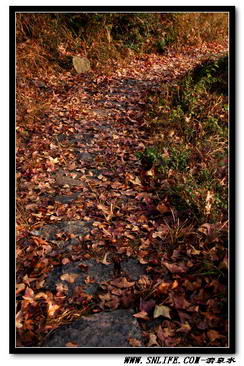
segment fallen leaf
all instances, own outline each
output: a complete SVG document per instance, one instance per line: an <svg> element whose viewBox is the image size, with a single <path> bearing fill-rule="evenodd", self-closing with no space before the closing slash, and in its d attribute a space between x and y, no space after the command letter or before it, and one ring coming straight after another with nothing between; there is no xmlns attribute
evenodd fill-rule
<svg viewBox="0 0 244 366"><path fill-rule="evenodd" d="M180 328L175 331L177 332L188 333L191 329L191 327L188 322L185 322L183 325L182 323Z"/></svg>
<svg viewBox="0 0 244 366"><path fill-rule="evenodd" d="M132 174L128 173L126 173L126 180L132 183L132 184L141 186L142 184L139 178L138 177L134 177Z"/></svg>
<svg viewBox="0 0 244 366"><path fill-rule="evenodd" d="M178 264L178 265L171 263L165 262L167 261L162 261L161 263L172 273L186 273L188 269L185 265L184 263Z"/></svg>
<svg viewBox="0 0 244 366"><path fill-rule="evenodd" d="M140 341L135 338L130 337L129 339L128 337L128 341L130 345L130 346L135 347L141 347L142 345Z"/></svg>
<svg viewBox="0 0 244 366"><path fill-rule="evenodd" d="M62 275L61 274L60 279L70 283L74 283L77 279L79 276L79 274L73 273L66 273Z"/></svg>
<svg viewBox="0 0 244 366"><path fill-rule="evenodd" d="M157 336L155 334L151 333L149 333L149 341L147 345L147 347L155 346L159 346L158 342L157 341Z"/></svg>
<svg viewBox="0 0 244 366"><path fill-rule="evenodd" d="M70 262L69 258L63 258L62 261L63 266L64 265Z"/></svg>
<svg viewBox="0 0 244 366"><path fill-rule="evenodd" d="M111 264L107 259L107 258L110 253L111 252L107 252L104 256L104 257L101 262L102 264L107 265Z"/></svg>
<svg viewBox="0 0 244 366"><path fill-rule="evenodd" d="M121 278L117 278L114 280L110 282L113 286L120 288L128 288L134 286L135 282L130 282L125 278L127 277L123 277Z"/></svg>
<svg viewBox="0 0 244 366"><path fill-rule="evenodd" d="M184 309L184 310L189 308L191 305L191 303L190 303L186 300L184 296L179 295L171 294L171 298L173 302L176 309Z"/></svg>
<svg viewBox="0 0 244 366"><path fill-rule="evenodd" d="M163 203L159 203L156 208L157 208L158 211L162 214L166 213L171 212L170 208Z"/></svg>
<svg viewBox="0 0 244 366"><path fill-rule="evenodd" d="M74 342L67 342L65 345L65 347L78 347L78 344Z"/></svg>
<svg viewBox="0 0 244 366"><path fill-rule="evenodd" d="M55 304L54 303L50 301L50 303L48 300L48 313L49 317L52 317L54 314L60 307L59 305Z"/></svg>
<svg viewBox="0 0 244 366"><path fill-rule="evenodd" d="M34 291L29 287L27 287L25 291L25 293L23 297L23 299L28 300L26 301L34 302L34 296L35 298Z"/></svg>
<svg viewBox="0 0 244 366"><path fill-rule="evenodd" d="M159 318L157 317L161 316L171 319L170 312L171 309L167 306L161 305L156 305L154 311L153 317L155 318Z"/></svg>
<svg viewBox="0 0 244 366"><path fill-rule="evenodd" d="M146 320L150 320L149 319L147 312L143 311L139 312L135 314L133 314L133 317Z"/></svg>
<svg viewBox="0 0 244 366"><path fill-rule="evenodd" d="M21 328L23 327L23 323L22 325L23 319L23 315L21 309L16 315L16 328L20 329Z"/></svg>
<svg viewBox="0 0 244 366"><path fill-rule="evenodd" d="M206 201L204 213L207 215L209 215L211 212L211 208L214 201L214 193L208 190L207 193L206 200L204 201Z"/></svg>
<svg viewBox="0 0 244 366"><path fill-rule="evenodd" d="M110 221L113 216L113 206L111 203L110 208L106 207L104 204L100 203L97 206L97 208L101 210L103 213L107 221Z"/></svg>
<svg viewBox="0 0 244 366"><path fill-rule="evenodd" d="M168 292L169 288L171 287L171 283L165 282L161 282L157 287L157 292L161 293L159 294L164 294Z"/></svg>
<svg viewBox="0 0 244 366"><path fill-rule="evenodd" d="M24 290L25 290L26 286L26 284L22 283L18 284L16 284L16 295L17 295Z"/></svg>
<svg viewBox="0 0 244 366"><path fill-rule="evenodd" d="M155 302L156 304L155 300L151 299L147 301L146 301L142 299L140 299L140 310L143 311L147 312L148 314L155 306Z"/></svg>
<svg viewBox="0 0 244 366"><path fill-rule="evenodd" d="M215 330L209 330L208 332L207 330L207 335L211 342L213 342L217 339L226 338L217 331Z"/></svg>

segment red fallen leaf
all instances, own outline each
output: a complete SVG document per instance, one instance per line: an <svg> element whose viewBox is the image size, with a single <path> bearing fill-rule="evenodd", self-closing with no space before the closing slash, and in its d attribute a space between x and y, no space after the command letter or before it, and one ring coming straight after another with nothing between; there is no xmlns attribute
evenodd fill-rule
<svg viewBox="0 0 244 366"><path fill-rule="evenodd" d="M118 278L110 282L113 286L121 288L128 288L134 286L135 282L130 282L125 278L127 277L120 277L122 278Z"/></svg>
<svg viewBox="0 0 244 366"><path fill-rule="evenodd" d="M162 214L166 213L171 212L170 208L163 203L159 203L156 208L157 208L158 211Z"/></svg>
<svg viewBox="0 0 244 366"><path fill-rule="evenodd" d="M135 338L130 337L129 339L128 337L128 340L129 344L133 347L141 347L142 345L140 341Z"/></svg>
<svg viewBox="0 0 244 366"><path fill-rule="evenodd" d="M149 318L147 312L143 311L139 312L135 314L133 314L133 317L145 320L149 320Z"/></svg>
<svg viewBox="0 0 244 366"><path fill-rule="evenodd" d="M207 320L209 325L209 327L217 327L222 321L221 317L219 317L211 313L207 312L202 312L202 313Z"/></svg>
<svg viewBox="0 0 244 366"><path fill-rule="evenodd" d="M191 321L192 319L192 315L186 312L179 310L177 311L180 319L181 323L183 323L187 321Z"/></svg>
<svg viewBox="0 0 244 366"><path fill-rule="evenodd" d="M173 302L176 309L188 309L191 305L191 303L190 303L186 300L184 296L177 295L173 294L171 294L171 298Z"/></svg>
<svg viewBox="0 0 244 366"><path fill-rule="evenodd" d="M208 328L208 324L206 320L207 319L203 319L203 320L197 322L196 327L201 330L209 329Z"/></svg>
<svg viewBox="0 0 244 366"><path fill-rule="evenodd" d="M182 263L178 265L171 263L165 262L167 261L162 261L161 263L172 273L186 273L188 269L184 263Z"/></svg>
<svg viewBox="0 0 244 366"><path fill-rule="evenodd" d="M69 342L65 344L65 347L78 347L78 344L74 342Z"/></svg>
<svg viewBox="0 0 244 366"><path fill-rule="evenodd" d="M155 300L151 299L147 301L146 301L142 299L140 299L140 309L141 311L145 311L146 313L150 313L154 308L156 303Z"/></svg>
<svg viewBox="0 0 244 366"><path fill-rule="evenodd" d="M213 342L217 339L223 339L226 337L222 335L217 331L215 330L209 330L208 332L207 330L207 335L211 342Z"/></svg>
<svg viewBox="0 0 244 366"><path fill-rule="evenodd" d="M61 274L60 279L70 283L74 283L77 279L79 276L79 274L73 273L66 273L62 275Z"/></svg>

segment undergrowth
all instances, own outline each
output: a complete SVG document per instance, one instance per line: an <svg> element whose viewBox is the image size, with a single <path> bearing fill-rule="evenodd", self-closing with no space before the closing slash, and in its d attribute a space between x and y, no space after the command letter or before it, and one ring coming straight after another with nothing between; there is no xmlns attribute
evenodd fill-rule
<svg viewBox="0 0 244 366"><path fill-rule="evenodd" d="M208 222L213 223L227 220L228 212L228 177L227 173L228 157L228 90L227 83L228 57L224 56L218 59L208 60L187 74L181 79L167 87L162 86L160 90L149 95L145 114L149 126L155 130L155 145L147 148L138 155L145 170L149 172L150 182L158 192L161 198L166 199L179 213L191 215L199 222Z"/></svg>

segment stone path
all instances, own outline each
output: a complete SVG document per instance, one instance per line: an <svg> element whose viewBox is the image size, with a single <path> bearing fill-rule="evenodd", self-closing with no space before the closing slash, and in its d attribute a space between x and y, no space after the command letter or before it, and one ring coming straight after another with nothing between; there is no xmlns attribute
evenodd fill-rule
<svg viewBox="0 0 244 366"><path fill-rule="evenodd" d="M52 243L56 254L64 250L71 252L77 247L85 248L84 243L94 257L86 260L82 256L86 251L80 253L80 258L63 265L54 267L47 276L43 288L54 293L60 288L69 297L71 305L79 303L81 296L91 296L92 301L102 299L101 312L88 314L68 324L62 325L50 333L42 345L44 347L125 347L144 346L143 333L137 319L132 316L137 312L139 299L133 304L123 298L121 288L129 288L142 283L145 275L151 276L147 264L150 263L150 258L141 263L135 254L140 250L141 240L147 240L151 229L143 222L144 203L138 198L138 194L148 194L139 179L140 163L135 154L151 143L143 127L143 115L142 110L144 97L147 90L157 89L163 80L167 81L175 72L173 63L165 72L165 67L150 68L143 70L139 78L131 77L129 71L124 75L88 85L81 77L80 87L75 86L72 94L67 96L57 95L56 110L53 115L63 113L63 123L70 123L70 133L58 133L52 138L59 143L63 144L69 154L66 165L52 173L54 192L47 193L43 197L49 204L53 202L64 204L66 208L82 207L77 214L77 220L63 220L47 224L32 231L33 235L44 239ZM77 102L76 117L72 119L69 115L69 106L74 97ZM102 232L111 244L99 244L99 237ZM98 207L116 207L112 213ZM169 274L160 270L159 278ZM113 262L116 255L120 256L119 262ZM106 260L101 259L107 254ZM92 207L91 201L96 202Z"/></svg>

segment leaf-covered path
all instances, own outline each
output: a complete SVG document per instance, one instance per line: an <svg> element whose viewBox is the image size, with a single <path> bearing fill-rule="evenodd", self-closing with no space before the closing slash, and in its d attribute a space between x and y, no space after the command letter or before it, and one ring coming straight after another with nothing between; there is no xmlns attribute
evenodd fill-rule
<svg viewBox="0 0 244 366"><path fill-rule="evenodd" d="M152 133L146 128L143 117L145 100L148 91L159 88L162 82L169 83L199 63L209 51L205 49L193 52L161 56L139 57L110 75L99 76L94 73L73 76L68 73L59 78L51 77L36 85L36 92L43 101L38 115L34 109L27 110L28 122L25 129L20 128L17 143L17 172L18 184L17 207L18 230L17 253L17 293L18 297L17 322L19 346L76 347L130 347L158 347L225 346L226 321L220 316L216 299L222 291L218 282L204 282L204 277L195 275L199 264L195 259L199 253L189 244L169 251L166 238L170 238L170 223L177 219L174 211L158 199L157 193L147 186L137 154L152 143ZM192 234L188 226L185 230Z"/></svg>

